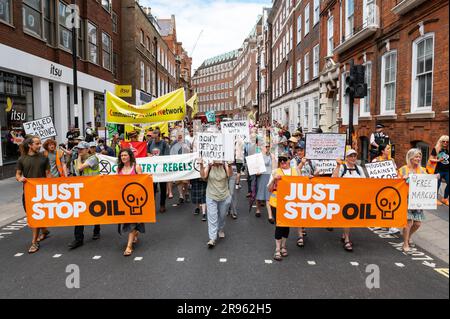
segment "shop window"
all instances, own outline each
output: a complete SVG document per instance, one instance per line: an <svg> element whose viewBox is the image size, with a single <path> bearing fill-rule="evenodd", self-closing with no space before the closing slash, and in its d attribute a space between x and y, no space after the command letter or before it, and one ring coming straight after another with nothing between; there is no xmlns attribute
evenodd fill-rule
<svg viewBox="0 0 450 319"><path fill-rule="evenodd" d="M105 122L105 112L104 99L104 95L102 94L94 94L94 108L95 124L95 128L104 126Z"/></svg>
<svg viewBox="0 0 450 319"><path fill-rule="evenodd" d="M34 119L33 101L33 83L31 78L24 77L17 75L0 71L0 116L2 153L3 163L10 163L16 161L19 156L19 145L23 140L25 134L23 130L23 123Z"/></svg>

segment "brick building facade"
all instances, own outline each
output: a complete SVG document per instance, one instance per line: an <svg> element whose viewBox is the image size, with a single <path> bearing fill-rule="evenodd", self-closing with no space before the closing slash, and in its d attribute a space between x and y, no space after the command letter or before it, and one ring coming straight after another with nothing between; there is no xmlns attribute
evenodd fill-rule
<svg viewBox="0 0 450 319"><path fill-rule="evenodd" d="M423 150L425 163L440 134L448 134L448 111L449 107L448 88L448 1L398 0L331 0L322 2L321 13L322 26L321 35L321 56L325 57L321 64L321 126L328 129L336 119L340 132L345 132L348 126L348 101L344 92L345 78L351 63L365 65L365 72L368 94L367 98L355 100L355 138L360 156L364 162L368 159L370 136L378 122L385 125L385 132L390 136L395 147L395 158L398 165L403 165L406 152L412 147L418 147Z"/></svg>
<svg viewBox="0 0 450 319"><path fill-rule="evenodd" d="M18 146L21 132L23 123L35 119L52 115L56 129L58 142L65 142L68 125L77 125L83 133L86 122L93 122L97 127L105 125L104 102L104 90L114 90L114 84L119 82L121 75L119 68L121 56L120 19L120 2L88 0L77 1L79 9L80 26L77 30L78 74L78 106L74 107L72 59L71 1L54 0L32 1L18 1L6 0L0 2L0 97L1 145L0 178L14 175L14 165L18 157Z"/></svg>

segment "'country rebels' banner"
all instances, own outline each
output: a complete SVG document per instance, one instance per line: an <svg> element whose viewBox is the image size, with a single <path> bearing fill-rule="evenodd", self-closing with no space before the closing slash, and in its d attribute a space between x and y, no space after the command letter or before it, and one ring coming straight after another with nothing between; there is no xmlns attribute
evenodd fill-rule
<svg viewBox="0 0 450 319"><path fill-rule="evenodd" d="M283 177L278 184L277 195L277 225L290 227L351 228L374 227L404 227L407 222L407 212L408 186L404 180L396 179L374 179L318 178L309 179L308 177Z"/></svg>
<svg viewBox="0 0 450 319"><path fill-rule="evenodd" d="M106 122L110 123L127 124L145 124L157 122L175 121L179 121L184 119L186 107L185 100L184 87L160 97L157 99L141 106L131 105L110 92L106 92Z"/></svg>
<svg viewBox="0 0 450 319"><path fill-rule="evenodd" d="M28 226L33 227L54 227L84 225L133 223L150 223L156 221L153 182L151 175L124 175L122 176L94 176L62 178L50 178L28 179L25 185L25 198Z"/></svg>
<svg viewBox="0 0 450 319"><path fill-rule="evenodd" d="M163 182L167 182L196 179L200 177L199 165L197 161L199 157L198 153L187 153L189 154L184 154L168 156L158 156L139 158L136 159L137 164L141 166L143 174L151 174L155 183ZM117 175L117 158L100 154L96 154L100 161L100 173L107 175Z"/></svg>

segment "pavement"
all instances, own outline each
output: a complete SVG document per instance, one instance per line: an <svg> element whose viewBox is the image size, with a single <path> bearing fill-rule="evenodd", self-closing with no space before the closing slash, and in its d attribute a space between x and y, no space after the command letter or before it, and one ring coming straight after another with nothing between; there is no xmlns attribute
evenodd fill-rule
<svg viewBox="0 0 450 319"><path fill-rule="evenodd" d="M102 226L101 240L91 241L92 227L85 227L85 245L71 252L66 245L73 240L73 228L51 228L51 237L42 243L40 251L32 255L27 254L31 233L26 224L20 201L21 185L13 180L2 180L0 184L0 265L2 272L0 279L0 298L37 298L48 299L71 298L113 298L240 299L244 298L291 299L333 298L344 299L358 299L449 298L448 265L448 207L440 207L438 211L427 213L427 220L414 238L418 250L412 255L406 255L400 251L402 239L374 229L353 229L351 237L354 244L354 253L343 251L340 240L341 230L308 229L305 248L296 248L296 230L292 228L288 242L289 256L279 263L272 259L274 251L273 227L264 216L260 218L249 212L244 187L238 194L239 217L236 221L227 216L225 231L226 237L218 241L214 249L207 249L207 223L201 221L201 215L193 215L194 206L187 203L175 208L176 197L167 204L167 213L157 215L157 223L146 225L146 233L142 235L132 257L122 257L127 238L120 236L115 225ZM68 288L72 269L79 269L80 288ZM371 273L379 271L379 285L372 289L367 286Z"/></svg>

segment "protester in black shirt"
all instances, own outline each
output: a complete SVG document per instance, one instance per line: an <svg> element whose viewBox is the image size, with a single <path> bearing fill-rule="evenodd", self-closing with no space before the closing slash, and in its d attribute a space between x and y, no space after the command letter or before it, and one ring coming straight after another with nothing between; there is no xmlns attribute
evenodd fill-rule
<svg viewBox="0 0 450 319"><path fill-rule="evenodd" d="M435 147L432 151L431 154L430 162L435 163L436 167L434 173L440 175L438 182L438 190L439 190L441 183L442 178L444 178L446 182L446 187L444 193L444 198L440 201L448 206L449 204L449 167L450 169L449 160L449 136L443 134L439 139ZM438 201L438 205L440 204Z"/></svg>

